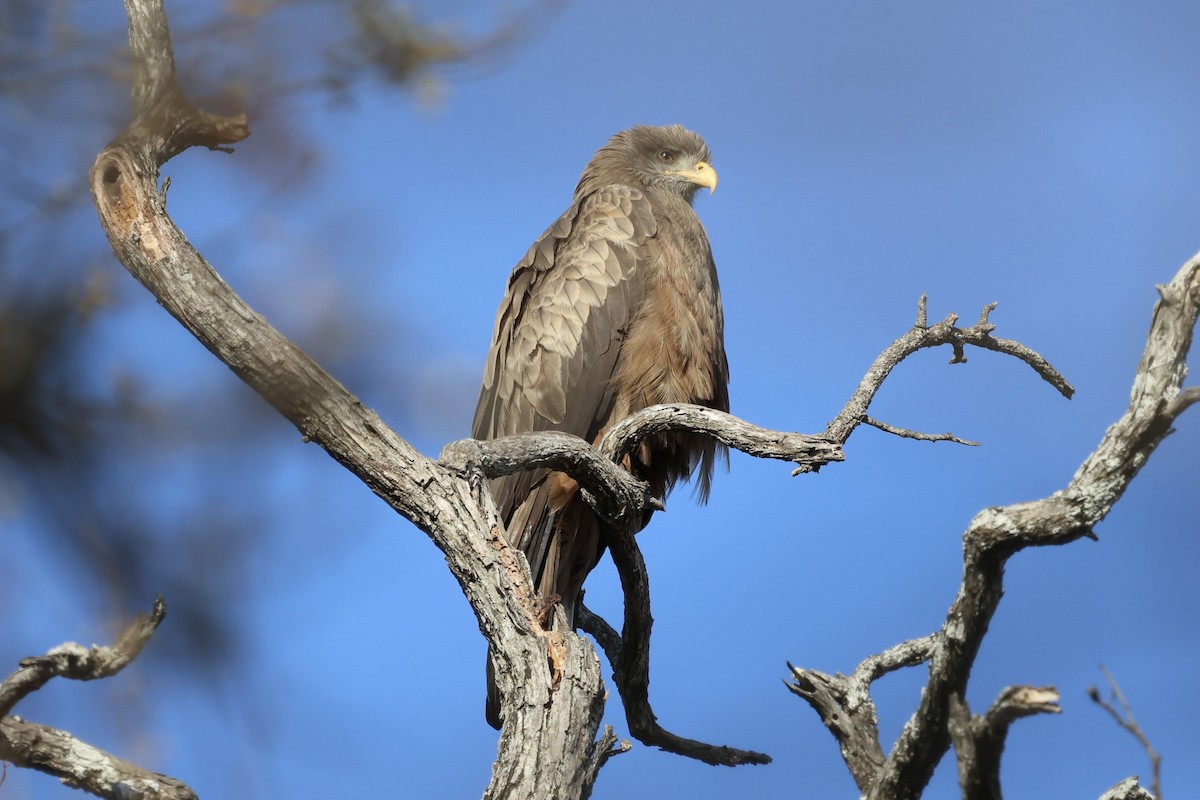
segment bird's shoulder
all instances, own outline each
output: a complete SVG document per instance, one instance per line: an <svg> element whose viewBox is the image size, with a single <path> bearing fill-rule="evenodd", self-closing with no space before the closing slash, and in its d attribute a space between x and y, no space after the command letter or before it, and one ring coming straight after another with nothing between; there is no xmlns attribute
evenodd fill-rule
<svg viewBox="0 0 1200 800"><path fill-rule="evenodd" d="M572 204L531 246L514 270L514 275L529 269L539 272L547 271L557 264L583 256L587 246L600 239L617 246L636 247L646 239L654 236L658 227L652 198L642 189L621 184L611 184L576 198Z"/></svg>
<svg viewBox="0 0 1200 800"><path fill-rule="evenodd" d="M627 326L642 294L639 261L654 257L648 244L659 230L651 200L641 188L612 183L578 198L532 245L513 271L498 313L475 426L477 435L494 435L563 425L568 422L567 395L577 396L577 387L594 384L599 392L605 379L610 371L616 354L613 344Z"/></svg>

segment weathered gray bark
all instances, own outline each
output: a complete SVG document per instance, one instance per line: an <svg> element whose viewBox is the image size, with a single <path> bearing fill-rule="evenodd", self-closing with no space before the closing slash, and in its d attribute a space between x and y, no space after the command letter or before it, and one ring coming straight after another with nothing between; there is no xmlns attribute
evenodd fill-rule
<svg viewBox="0 0 1200 800"><path fill-rule="evenodd" d="M522 554L508 545L486 487L486 479L536 465L560 468L578 479L599 512L612 523L609 543L627 601L620 633L592 613L580 613L580 622L607 651L632 733L646 743L715 764L766 763L764 754L692 741L664 730L652 712L648 695L650 631L649 577L628 522L658 503L645 486L612 464L640 438L659 430L700 430L752 455L793 461L799 474L843 458L841 445L864 422L907 437L960 441L949 434L916 434L870 418L866 410L891 369L919 349L949 344L960 362L967 344L1019 357L1067 397L1073 390L1041 356L1013 341L993 338L988 306L974 325L959 329L956 316L927 326L923 298L916 325L880 355L843 409L818 437L764 430L722 413L689 406L654 406L614 427L597 450L561 433L452 443L436 461L423 457L323 369L242 301L188 242L166 212L166 191L158 189L159 167L191 145L222 149L250 134L245 119L214 116L193 108L178 86L162 0L126 0L134 62L134 117L127 129L98 155L89 178L100 220L120 261L201 343L296 426L306 441L316 443L434 541L466 596L494 655L505 721L487 798L574 798L588 795L616 740L610 729L597 737L605 697L597 655L586 640L572 632L546 632L537 619L542 610ZM1162 332L1157 318L1130 411L1065 491L1038 503L982 512L966 533L963 587L943 630L869 658L848 678L793 668L796 692L812 703L839 738L849 767L868 797L917 797L949 745L951 719L959 720L963 743L978 747L996 727L975 723L960 704L973 659L1000 596L1004 560L1023 546L1068 542L1091 532L1169 428L1170 420L1198 398L1195 390L1179 392L1197 295L1193 261L1186 288L1165 292ZM931 678L920 707L887 757L879 744L870 684L888 671L929 662ZM37 746L26 737L19 758L36 767Z"/></svg>
<svg viewBox="0 0 1200 800"><path fill-rule="evenodd" d="M1092 530L1108 513L1170 430L1175 418L1200 399L1200 387L1185 388L1186 362L1200 308L1200 253L1184 265L1170 283L1160 287L1144 352L1135 375L1128 410L1113 424L1064 489L1042 500L982 510L971 522L963 537L964 566L960 588L940 631L868 659L848 678L793 667L792 691L807 701L838 737L846 763L865 797L890 800L918 798L950 745L952 729L960 742L958 757L965 796L999 796L998 768L1008 721L1026 713L1054 712L1058 707L1046 699L1052 687L1012 687L982 719L971 718L962 701L974 661L1003 593L1004 567L1009 557L1028 547L1065 544L1095 535ZM879 744L878 724L868 685L888 671L928 662L929 678L919 705L886 758ZM897 652L916 657L897 658Z"/></svg>
<svg viewBox="0 0 1200 800"><path fill-rule="evenodd" d="M115 798L139 797L148 800L195 800L196 794L186 785L175 779L149 771L81 741L69 733L9 715L18 702L56 677L85 681L105 678L117 674L136 658L164 618L167 607L160 596L149 614L140 614L113 645L85 647L73 642L62 644L41 656L22 659L17 670L0 683L0 759L21 767L35 769L57 777L64 785L85 790L100 797Z"/></svg>
<svg viewBox="0 0 1200 800"><path fill-rule="evenodd" d="M91 188L98 213L116 256L196 338L291 421L308 441L315 442L364 481L381 498L431 536L445 556L504 667L498 673L505 698L505 725L488 797L580 797L589 789L600 760L591 756L604 702L599 662L590 644L575 634L545 634L536 620L537 610L523 558L505 542L491 502L482 489L482 474L454 470L422 456L320 367L243 302L191 246L166 213L165 196L157 190L158 169L166 160L190 146L222 147L249 135L244 119L216 117L194 110L178 88L162 0L127 0L134 59L134 117L128 128L98 156L91 172Z"/></svg>

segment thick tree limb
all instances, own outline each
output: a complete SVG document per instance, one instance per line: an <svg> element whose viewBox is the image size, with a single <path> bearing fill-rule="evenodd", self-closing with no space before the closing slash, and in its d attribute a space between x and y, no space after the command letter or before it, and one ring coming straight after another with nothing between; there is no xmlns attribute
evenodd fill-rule
<svg viewBox="0 0 1200 800"><path fill-rule="evenodd" d="M190 788L178 780L146 770L92 746L61 730L28 722L8 714L18 702L57 676L77 680L92 680L110 677L126 667L141 651L166 615L166 606L160 595L149 614L140 614L111 646L94 645L88 648L71 641L53 648L44 655L23 659L18 668L0 686L0 760L53 775L66 785L106 798L142 797L148 800L193 800L197 796Z"/></svg>
<svg viewBox="0 0 1200 800"><path fill-rule="evenodd" d="M196 800L197 795L191 788L176 779L149 771L88 744L61 730L28 722L12 716L0 720L0 760L8 761L19 767L29 768L55 776L66 786L81 789L96 796L113 800L140 798L147 800Z"/></svg>
<svg viewBox="0 0 1200 800"><path fill-rule="evenodd" d="M158 167L189 146L217 147L243 138L248 132L242 118L219 118L196 111L178 89L161 0L127 0L131 47L135 59L134 118L125 131L99 154L89 177L98 213L117 258L199 341L294 424L306 440L317 443L393 507L427 533L445 555L496 655L505 722L488 797L583 796L595 776L591 754L602 711L604 695L597 657L587 641L570 633L545 633L537 622L537 604L523 557L506 543L494 508L481 489L455 471L423 457L310 358L243 302L199 255L168 216L157 186Z"/></svg>
<svg viewBox="0 0 1200 800"><path fill-rule="evenodd" d="M919 797L950 743L952 717L958 712L960 731L966 685L976 655L1002 595L1004 564L1010 556L1026 547L1069 543L1083 537L1095 537L1091 528L1104 518L1160 443L1168 435L1177 416L1197 401L1196 388L1184 388L1186 361L1200 307L1200 253L1184 265L1169 285L1159 287L1161 298L1155 306L1144 352L1135 375L1128 410L1108 431L1063 490L1039 501L986 509L975 516L964 535L964 569L959 591L929 656L929 678L918 707L878 771L863 784L863 773L870 759L859 759L851 768L866 798L896 800ZM995 340L977 323L977 331L960 340L1019 356L1069 397L1070 387L1036 356L1003 340ZM856 424L855 412L844 412L830 424L829 432L842 432ZM862 385L874 385L892 361L881 356ZM902 338L892 347L905 352L923 337L915 334L912 342L901 346ZM948 341L957 338L943 331L936 338Z"/></svg>
<svg viewBox="0 0 1200 800"><path fill-rule="evenodd" d="M865 412L891 370L905 358L921 349L949 344L955 348L955 362L963 362L962 349L965 344L983 346L1020 358L1068 397L1074 390L1039 354L1016 342L991 338L995 326L987 320L995 304L984 308L976 325L964 330L954 327L955 314L931 328L922 327L926 300L922 297L918 317L919 326L897 339L879 356L841 412L820 436L770 431L713 409L689 405L658 405L637 412L611 428L597 447L602 453L617 462L645 436L671 430L701 431L732 448L757 456L791 461L799 465L793 474L817 471L823 464L844 459L841 447L858 425L869 420ZM620 636L606 623L599 625L593 615L586 620L608 654L632 734L645 743L715 764L768 763L768 755L711 745L675 736L659 726L648 700L651 618L648 578L634 535L615 525L606 541L621 579L626 611ZM882 762L873 704L861 706L863 713L849 718L837 716L843 700L828 676L816 673L797 679L814 688L807 697L835 733L856 779L869 783ZM968 443L954 437L911 433L872 421L874 425L901 436ZM863 696L870 704L868 682L860 677L854 701ZM896 650L911 654L923 648L908 642ZM888 663L869 659L863 665Z"/></svg>
<svg viewBox="0 0 1200 800"><path fill-rule="evenodd" d="M211 116L192 107L179 89L161 0L126 0L135 65L135 116L127 129L98 156L90 177L96 208L118 258L194 336L299 429L305 440L317 443L393 507L429 535L445 555L494 652L505 723L487 797L585 796L612 745L608 735L596 740L604 696L593 648L571 632L540 630L539 606L523 556L508 545L481 478L493 471L556 464L580 480L609 519L623 521L656 504L641 487L619 477L576 444L550 443L553 453L515 455L510 442L449 447L441 463L424 458L311 359L248 307L198 254L166 214L165 196L157 190L158 167L190 145L221 149L249 134L244 118ZM931 679L921 706L882 765L876 767L870 797L914 797L948 746L949 698L961 695L969 668L1000 595L1004 559L1024 546L1067 542L1091 532L1181 411L1198 400L1195 390L1165 395L1143 390L1151 405L1139 405L1138 383L1122 439L1104 442L1064 492L1043 502L981 512L967 532L963 586L944 628L924 645L896 648L873 660L854 681L907 664L912 659L929 660ZM840 446L867 417L867 408L892 367L921 348L950 344L959 363L968 344L1019 357L1068 397L1073 390L1040 356L1015 342L993 338L988 306L972 328L958 329L955 316L926 328L922 301L918 326L881 353L842 411L819 437L766 431L714 413L680 406L651 408L613 428L599 450L611 458L651 432L680 428L705 431L750 454L794 461L802 473L841 458ZM645 566L629 528L617 523L609 541L627 599L621 636L604 634L632 730L645 741L717 763L762 763L763 755L696 743L667 733L656 722L647 698L651 615ZM1154 384L1165 363L1158 352L1143 363L1147 384ZM1188 306L1194 324L1195 289L1187 300L1165 291L1163 303ZM1176 343L1167 332L1158 346L1169 350Z"/></svg>

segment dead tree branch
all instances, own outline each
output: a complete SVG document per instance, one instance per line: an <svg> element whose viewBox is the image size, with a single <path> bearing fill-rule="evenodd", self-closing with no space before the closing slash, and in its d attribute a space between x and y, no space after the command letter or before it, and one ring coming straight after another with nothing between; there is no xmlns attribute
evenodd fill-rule
<svg viewBox="0 0 1200 800"><path fill-rule="evenodd" d="M1015 686L1005 688L984 716L972 715L965 699L955 695L951 695L949 731L956 750L960 786L964 796L976 800L1003 800L1000 779L1000 763L1009 727L1016 719L1040 713L1061 713L1058 693L1054 687Z"/></svg>
<svg viewBox="0 0 1200 800"><path fill-rule="evenodd" d="M1028 362L1041 376L1069 397L1074 389L1038 354L1015 341L992 339L995 326L987 320L995 304L985 307L978 322L968 330L955 328L956 314L931 328L917 327L900 337L877 358L841 412L829 424L824 434L817 436L766 430L714 409L688 405L659 405L639 411L614 426L597 447L601 453L617 462L646 436L672 429L704 432L727 446L757 457L792 461L798 465L793 474L815 472L824 464L845 459L841 447L859 424L868 421L866 410L888 375L902 360L922 349L949 344L956 350L951 363L964 363L963 345L985 346ZM585 619L609 658L631 731L642 742L713 764L768 763L768 755L701 743L675 736L659 726L648 699L651 623L648 575L634 536L624 526L613 526L606 541L619 574L625 599L625 615L620 635L591 615ZM793 670L804 689L796 692L813 704L839 740L855 778L868 782L882 763L874 707L868 692L870 668L892 663L881 657L860 665L853 695L832 676ZM928 658L928 637L894 649L908 656L921 653L918 663ZM938 436L912 433L871 421L876 426L905 437L965 442L950 435ZM925 298L921 299L918 321L924 317Z"/></svg>
<svg viewBox="0 0 1200 800"><path fill-rule="evenodd" d="M835 442L844 443L855 428L868 420L867 409L890 372L903 360L921 349L950 345L954 354L949 364L965 363L964 346L970 345L1010 355L1024 362L1065 397L1070 398L1075 389L1039 354L1016 341L991 337L996 326L989 321L990 314L996 306L995 302L984 307L976 324L968 328L955 327L959 316L952 314L933 326L926 327L926 296L921 296L918 306L917 324L907 333L897 339L877 357L842 410L827 426L824 437ZM883 427L877 422L872 422L877 427Z"/></svg>
<svg viewBox="0 0 1200 800"><path fill-rule="evenodd" d="M585 447L561 437L493 443L456 443L437 462L423 457L323 369L242 301L190 244L168 216L157 172L167 160L192 145L222 150L250 134L243 117L218 117L193 108L178 86L162 0L126 0L134 65L134 115L130 125L98 156L89 176L97 211L117 258L201 343L296 426L305 440L316 443L434 541L470 602L494 655L505 723L487 797L585 796L612 747L611 733L596 739L605 695L591 645L571 632L541 630L538 603L524 558L508 544L484 484L486 476L538 465L561 468L580 481L612 525L609 542L627 600L621 635L586 616L610 656L632 731L645 742L720 764L764 763L763 754L697 743L668 733L659 727L648 702L650 611L648 577L631 528L620 523L655 505L643 486L620 476ZM1170 396L1143 391L1156 406L1133 410L1119 442L1104 442L1066 490L1040 503L983 511L967 531L963 588L942 631L866 660L850 679L829 679L831 701L873 716L866 685L886 671L929 661L931 680L921 705L890 755L866 758L859 772L870 779L870 797L915 797L949 744L950 697L962 696L966 675L1000 594L1003 562L1012 553L1031 544L1065 543L1090 532L1169 428L1170 420L1199 398L1177 388ZM1019 357L1067 397L1074 391L1042 357L1014 341L993 338L988 306L974 326L960 330L954 316L926 328L922 300L918 325L881 353L849 400L820 437L768 431L711 410L680 406L654 406L614 427L598 450L612 461L644 436L670 429L700 430L752 455L793 461L803 473L842 458L841 445L867 417L867 408L888 374L900 361L920 349L949 344L959 364L967 344ZM1173 295L1159 306L1187 305L1194 323L1195 290L1186 303ZM1158 377L1164 363L1158 352L1143 370Z"/></svg>
<svg viewBox="0 0 1200 800"><path fill-rule="evenodd" d="M1096 686L1089 687L1089 698L1111 716L1119 726L1135 737L1145 752L1151 764L1152 773L1151 792L1157 800L1162 800L1161 777L1161 756L1154 747L1136 719L1131 706L1113 675L1102 663L1100 667L1110 688L1110 697L1120 706L1120 710L1103 697Z"/></svg>
<svg viewBox="0 0 1200 800"><path fill-rule="evenodd" d="M488 480L531 468L546 467L566 472L591 490L585 493L594 509L604 518L614 524L623 524L640 518L646 509L663 510L662 502L650 493L648 485L603 456L581 438L560 432L538 432L498 438L484 441L471 439L458 440L445 446L438 459L439 463L467 475L475 473Z"/></svg>
<svg viewBox="0 0 1200 800"><path fill-rule="evenodd" d="M935 636L931 635L918 639L910 640L862 661L850 676L830 675L819 671L802 669L788 663L794 682L786 685L788 689L808 702L838 741L844 759L860 790L866 791L885 760L879 739L877 710L870 692L870 684L890 672L924 663L929 659L936 641Z"/></svg>
<svg viewBox="0 0 1200 800"><path fill-rule="evenodd" d="M1200 306L1200 258L1198 254L1183 266L1170 284L1160 287L1144 352L1135 374L1128 410L1113 424L1064 489L1042 500L986 509L975 516L964 535L964 565L961 586L929 655L929 678L919 705L875 775L870 773L872 758L846 759L866 798L894 800L919 797L936 767L950 745L952 724L958 713L958 729L963 732L962 701L976 654L1002 596L1004 567L1008 558L1026 547L1065 544L1083 537L1094 537L1093 528L1108 513L1167 434L1178 415L1196 402L1197 389L1182 386L1187 373L1186 362ZM1018 356L1069 397L1071 388L1038 356L1004 340L994 340L978 323L972 334L962 337L943 331L937 337L947 343L968 342ZM856 424L858 411L838 415L829 430L843 431ZM863 384L881 381L877 373L890 369L890 360L881 356ZM828 699L815 701L793 687L822 713L822 706L837 707L836 681ZM901 346L901 339L892 347L902 351L911 345Z"/></svg>
<svg viewBox="0 0 1200 800"><path fill-rule="evenodd" d="M162 0L126 0L135 66L134 115L129 127L98 155L90 174L93 200L116 257L199 341L296 426L306 440L318 444L436 542L473 608L499 662L496 672L505 703L505 722L488 797L583 796L589 789L601 759L591 759L603 705L603 686L595 651L578 635L542 632L527 566L519 553L507 545L493 506L480 486L417 452L323 369L242 301L190 244L170 218L157 186L158 168L187 146L222 147L248 135L244 119L217 117L194 110L178 86Z"/></svg>
<svg viewBox="0 0 1200 800"><path fill-rule="evenodd" d="M0 686L0 760L55 776L64 784L104 798L142 797L151 800L194 800L197 796L188 786L173 778L151 772L92 746L61 730L29 722L8 714L18 702L56 677L87 681L110 677L123 669L136 658L166 615L166 605L160 595L149 614L140 614L125 630L113 645L87 647L71 642L57 646L43 655L23 659L17 668Z"/></svg>

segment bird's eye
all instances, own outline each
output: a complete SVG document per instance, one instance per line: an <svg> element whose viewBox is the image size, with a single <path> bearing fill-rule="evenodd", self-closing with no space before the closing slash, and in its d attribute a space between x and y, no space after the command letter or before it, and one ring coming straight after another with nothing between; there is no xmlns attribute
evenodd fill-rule
<svg viewBox="0 0 1200 800"><path fill-rule="evenodd" d="M671 151L667 150L662 150L658 154L659 159L664 163L672 163L675 159L675 154Z"/></svg>

